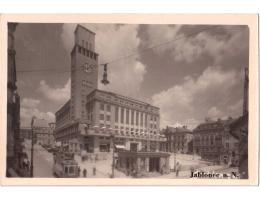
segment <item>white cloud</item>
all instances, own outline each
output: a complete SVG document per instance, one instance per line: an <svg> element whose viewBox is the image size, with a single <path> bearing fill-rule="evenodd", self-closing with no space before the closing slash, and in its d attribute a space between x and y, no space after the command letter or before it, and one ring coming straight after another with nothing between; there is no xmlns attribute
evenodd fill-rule
<svg viewBox="0 0 260 200"><path fill-rule="evenodd" d="M219 109L214 106L212 107L208 110L208 117L213 118L221 117L222 113Z"/></svg>
<svg viewBox="0 0 260 200"><path fill-rule="evenodd" d="M237 83L237 75L235 71L224 72L218 67L208 67L197 79L190 77L185 77L185 78L182 84L172 86L172 87L157 94L153 95L152 99L154 105L160 107L161 111L161 123L162 127L168 124L173 124L177 122L184 124L192 116L200 116L201 118L205 118L209 109L219 103L224 101L229 98L229 94L232 89ZM211 114L215 111L217 112L214 114L221 114L213 108L210 113ZM197 120L202 120L200 119L194 119Z"/></svg>
<svg viewBox="0 0 260 200"><path fill-rule="evenodd" d="M39 105L40 101L41 100L29 98L23 98L21 104L22 107L28 107L26 108L30 107L28 108L32 107L30 108L35 108Z"/></svg>
<svg viewBox="0 0 260 200"><path fill-rule="evenodd" d="M243 105L243 99L239 99L238 101L233 104L229 106L228 107L228 111L234 115L238 116L241 115L242 115Z"/></svg>
<svg viewBox="0 0 260 200"><path fill-rule="evenodd" d="M49 122L54 122L55 120L55 115L51 112L50 111L44 112L40 111L38 107L40 103L40 101L36 99L28 98L23 98L21 102L20 116L21 118L21 126L29 126L31 121L32 117L35 116L40 119L44 119L48 121Z"/></svg>
<svg viewBox="0 0 260 200"><path fill-rule="evenodd" d="M31 121L32 117L35 116L39 119L44 119L49 122L53 122L55 121L55 117L54 113L50 112L51 111L45 112L41 112L39 109L35 108L26 108L22 107L20 110L21 114L21 126L29 126Z"/></svg>
<svg viewBox="0 0 260 200"><path fill-rule="evenodd" d="M166 45L162 45L162 47L156 48L153 51L161 55L167 51L171 52L171 54L176 61L184 61L188 63L192 63L193 62L202 56L206 54L212 57L214 61L214 64L218 64L225 57L230 56L239 55L239 53L247 48L247 29L243 29L239 28L235 29L232 27L225 27L226 35L231 36L226 38L222 37L218 37L207 32L203 31L195 35L186 35L180 32L179 31L181 26L176 26L172 27L168 26L163 26L159 28L155 26L148 27L148 39L147 44L151 43L154 44L158 44L163 43L160 41L173 41Z"/></svg>
<svg viewBox="0 0 260 200"><path fill-rule="evenodd" d="M172 46L173 40L176 40L177 34L179 30L181 27L181 25L170 26L168 25L153 25L151 26L147 26L147 29L148 37L146 41L143 41L145 46L149 47L152 46L156 46L158 47L154 48L153 47L153 51L160 55L161 54L165 51L171 50L173 45ZM166 45L161 45L160 44L164 44ZM160 45L161 46L159 46L156 45Z"/></svg>
<svg viewBox="0 0 260 200"><path fill-rule="evenodd" d="M107 90L134 97L140 97L140 87L143 81L143 78L146 72L146 68L143 64L138 61L136 55L128 57L126 60L124 57L129 55L138 49L139 44L141 40L137 37L138 31L138 25L121 25L119 26L111 24L94 24L96 25L88 24L81 24L96 33L96 51L99 55L99 64L107 62L111 62L108 66L108 79L111 83L106 86L100 84L101 79L103 74L103 69L101 66L99 70L99 87L101 89ZM74 32L76 25L74 24L64 24L62 36L65 46L70 53L74 42Z"/></svg>
<svg viewBox="0 0 260 200"><path fill-rule="evenodd" d="M62 87L52 87L50 86L43 80L40 81L40 85L38 90L48 99L52 101L58 102L62 102L63 103L67 101L70 97L70 86L71 82L69 78L68 80L64 86Z"/></svg>

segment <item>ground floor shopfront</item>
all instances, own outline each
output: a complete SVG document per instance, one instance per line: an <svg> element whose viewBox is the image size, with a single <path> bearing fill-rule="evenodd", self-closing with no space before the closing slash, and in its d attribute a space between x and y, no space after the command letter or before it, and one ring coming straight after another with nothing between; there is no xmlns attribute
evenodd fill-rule
<svg viewBox="0 0 260 200"><path fill-rule="evenodd" d="M110 130L104 130L87 128L78 123L74 123L62 128L56 130L56 141L61 143L61 145L67 146L69 151L81 155L96 154L97 156L104 157L103 155L107 154L113 151L113 147L119 146L121 150L122 149L130 151L142 151L155 152L166 151L166 139L159 135L140 135L122 134L114 132ZM117 148L114 149L117 150Z"/></svg>
<svg viewBox="0 0 260 200"><path fill-rule="evenodd" d="M128 175L139 176L145 176L147 173L152 172L157 172L163 174L169 173L170 171L169 160L170 154L163 152L142 152L124 151L120 151L122 152L118 152L118 156L116 162L116 168L124 172Z"/></svg>

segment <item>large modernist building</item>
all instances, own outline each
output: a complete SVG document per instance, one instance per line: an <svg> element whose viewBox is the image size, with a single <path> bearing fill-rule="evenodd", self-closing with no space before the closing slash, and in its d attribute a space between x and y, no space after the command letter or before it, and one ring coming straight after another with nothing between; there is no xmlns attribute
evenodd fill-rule
<svg viewBox="0 0 260 200"><path fill-rule="evenodd" d="M161 136L159 132L160 120L159 108L138 100L110 92L104 91L98 89L98 55L95 51L95 33L79 25L75 29L75 44L71 54L71 99L56 112L56 123L55 136L56 140L69 147L70 151L77 152L82 152L82 151L94 153L107 152L112 148L112 142L123 148L137 150L158 151L164 147L165 138Z"/></svg>

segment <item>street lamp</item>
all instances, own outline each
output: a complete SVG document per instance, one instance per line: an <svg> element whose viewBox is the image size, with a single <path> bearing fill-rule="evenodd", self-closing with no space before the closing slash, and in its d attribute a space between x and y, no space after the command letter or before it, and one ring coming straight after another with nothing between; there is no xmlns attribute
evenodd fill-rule
<svg viewBox="0 0 260 200"><path fill-rule="evenodd" d="M34 143L34 138L33 129L34 121L36 118L34 115L31 120L31 162L30 173L30 177L33 177L33 163L34 149L33 151Z"/></svg>
<svg viewBox="0 0 260 200"><path fill-rule="evenodd" d="M33 170L34 166L33 164L34 150L34 138L33 127L35 119L37 119L36 115L35 117L34 115L31 120L31 162L30 173L30 177L33 177Z"/></svg>
<svg viewBox="0 0 260 200"><path fill-rule="evenodd" d="M112 131L111 130L110 128L110 135L112 143L112 169L111 178L114 178L114 173L115 161L115 157L114 152L115 154L115 150L114 145L115 147L114 140L115 137Z"/></svg>

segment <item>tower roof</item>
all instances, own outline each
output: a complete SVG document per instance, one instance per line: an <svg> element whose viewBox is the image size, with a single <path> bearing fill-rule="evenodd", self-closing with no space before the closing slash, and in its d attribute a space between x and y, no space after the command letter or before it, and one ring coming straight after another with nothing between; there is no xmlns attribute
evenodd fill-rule
<svg viewBox="0 0 260 200"><path fill-rule="evenodd" d="M75 34L78 30L79 29L84 29L84 30L89 32L95 35L96 35L96 33L79 24L78 23L74 32Z"/></svg>

